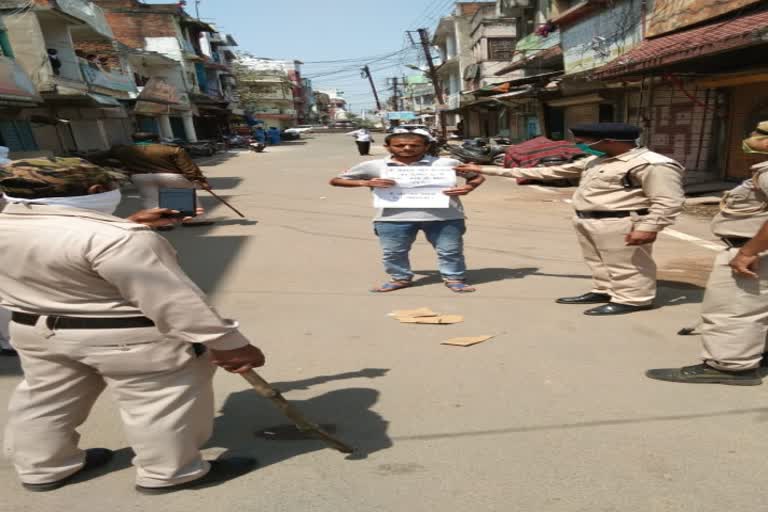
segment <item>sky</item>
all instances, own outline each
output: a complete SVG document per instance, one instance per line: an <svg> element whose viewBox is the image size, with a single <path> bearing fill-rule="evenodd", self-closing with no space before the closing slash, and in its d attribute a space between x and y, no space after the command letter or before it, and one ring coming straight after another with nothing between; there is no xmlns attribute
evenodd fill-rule
<svg viewBox="0 0 768 512"><path fill-rule="evenodd" d="M374 109L375 103L368 81L360 77L360 68L368 62L382 101L390 95L387 78L419 73L403 66L407 64L423 65L422 48L412 46L404 31L424 27L433 31L440 17L450 13L455 0L200 0L199 9L201 20L215 22L221 32L231 33L239 45L239 50L249 52L258 57L281 59L296 59L306 62L302 70L305 77L313 79L313 87L317 90L336 88L342 90L353 111L359 113L361 109ZM195 16L195 0L187 0L186 12ZM171 0L145 0L146 3L171 3Z"/></svg>

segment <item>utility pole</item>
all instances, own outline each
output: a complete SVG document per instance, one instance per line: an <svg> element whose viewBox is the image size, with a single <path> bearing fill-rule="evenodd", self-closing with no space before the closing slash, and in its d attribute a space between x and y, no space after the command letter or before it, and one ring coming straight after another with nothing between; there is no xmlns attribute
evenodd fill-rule
<svg viewBox="0 0 768 512"><path fill-rule="evenodd" d="M195 5L196 17L199 21L200 20L199 7L201 0L195 0Z"/></svg>
<svg viewBox="0 0 768 512"><path fill-rule="evenodd" d="M428 73L433 85L438 105L438 119L442 136L445 138L447 137L447 129L445 125L442 107L445 105L442 87L438 78L437 71L432 56L429 41L429 35L426 28L420 28L418 31L421 44L428 67Z"/></svg>
<svg viewBox="0 0 768 512"><path fill-rule="evenodd" d="M371 75L369 66L367 65L362 68L362 74L363 78L368 78L376 103L378 111L381 111L382 109L378 94L373 80Z"/></svg>
<svg viewBox="0 0 768 512"><path fill-rule="evenodd" d="M392 95L393 103L393 108L395 111L399 111L399 100L398 77L392 78L393 96Z"/></svg>

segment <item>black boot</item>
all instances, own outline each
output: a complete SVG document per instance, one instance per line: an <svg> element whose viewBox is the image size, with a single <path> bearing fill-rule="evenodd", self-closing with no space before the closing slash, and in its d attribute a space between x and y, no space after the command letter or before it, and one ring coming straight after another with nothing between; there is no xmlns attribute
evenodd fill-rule
<svg viewBox="0 0 768 512"><path fill-rule="evenodd" d="M601 293L590 292L579 296L571 297L563 297L556 300L557 303L562 304L597 304L610 302L611 298L610 295Z"/></svg>
<svg viewBox="0 0 768 512"><path fill-rule="evenodd" d="M749 386L762 384L762 380L757 370L753 369L741 371L728 371L720 370L704 364L700 364L681 368L654 369L646 371L646 376L652 379L670 382L691 383L719 384Z"/></svg>
<svg viewBox="0 0 768 512"><path fill-rule="evenodd" d="M637 306L614 303L608 303L608 304L587 310L583 314L590 316L600 316L617 315L652 309L654 305Z"/></svg>
<svg viewBox="0 0 768 512"><path fill-rule="evenodd" d="M42 483L21 483L26 490L34 492L45 492L58 489L70 483L75 479L85 475L89 472L104 466L111 460L114 454L112 450L101 448L86 449L85 463L83 467L75 473L69 476L54 482Z"/></svg>

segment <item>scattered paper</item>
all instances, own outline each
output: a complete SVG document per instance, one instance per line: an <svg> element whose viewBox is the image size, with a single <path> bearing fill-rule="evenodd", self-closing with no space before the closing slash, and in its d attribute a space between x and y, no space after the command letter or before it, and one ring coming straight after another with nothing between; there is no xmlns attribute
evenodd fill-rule
<svg viewBox="0 0 768 512"><path fill-rule="evenodd" d="M474 337L462 337L452 338L448 340L441 342L441 344L446 345L461 346L465 347L470 346L484 342L491 339L496 336L476 336Z"/></svg>
<svg viewBox="0 0 768 512"><path fill-rule="evenodd" d="M452 324L459 323L464 321L464 317L459 315L440 315L442 316L426 317L419 317L415 318L411 317L395 317L402 323L431 324Z"/></svg>
<svg viewBox="0 0 768 512"><path fill-rule="evenodd" d="M388 315L398 318L409 318L428 317L432 317L437 316L437 313L433 312L430 308L426 307L419 308L410 310L397 310L393 311Z"/></svg>

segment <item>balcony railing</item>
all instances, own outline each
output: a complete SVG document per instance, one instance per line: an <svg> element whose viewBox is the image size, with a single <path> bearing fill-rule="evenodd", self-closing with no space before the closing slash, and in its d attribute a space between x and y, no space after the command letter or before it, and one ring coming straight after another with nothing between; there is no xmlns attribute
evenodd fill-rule
<svg viewBox="0 0 768 512"><path fill-rule="evenodd" d="M88 63L80 63L80 69L86 81L89 85L120 91L129 92L136 92L136 87L134 79L129 75L120 73L106 72Z"/></svg>

